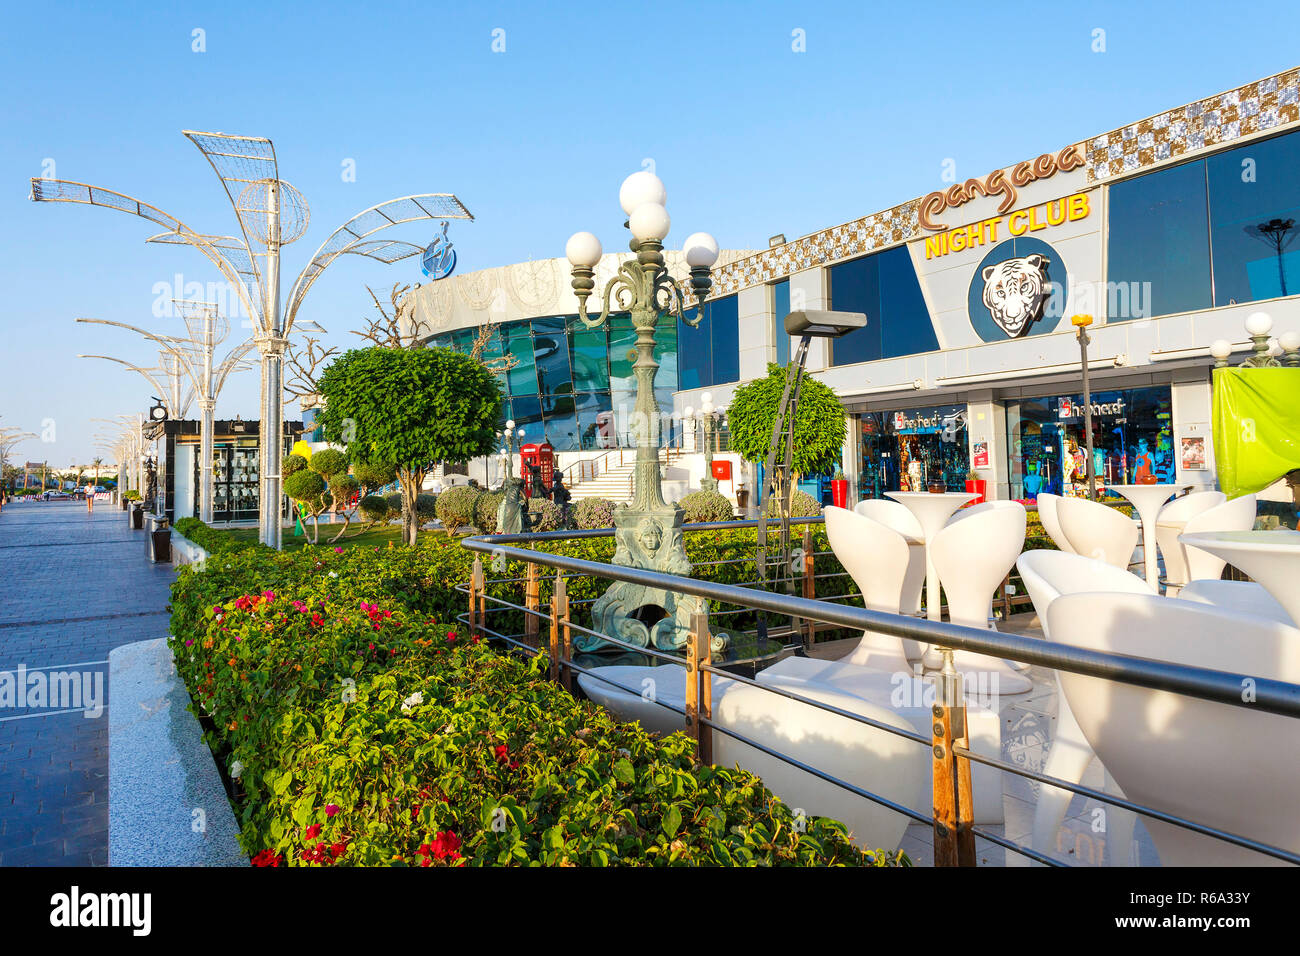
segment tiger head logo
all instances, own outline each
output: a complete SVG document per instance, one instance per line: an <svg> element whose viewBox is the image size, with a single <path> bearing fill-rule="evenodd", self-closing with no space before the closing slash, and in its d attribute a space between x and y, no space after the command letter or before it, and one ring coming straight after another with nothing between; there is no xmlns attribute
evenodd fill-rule
<svg viewBox="0 0 1300 956"><path fill-rule="evenodd" d="M1032 254L1024 257L1008 259L984 268L982 274L984 281L983 301L997 325L1011 338L1025 334L1032 324L1041 318L1049 295L1046 271L1050 260L1041 254Z"/></svg>

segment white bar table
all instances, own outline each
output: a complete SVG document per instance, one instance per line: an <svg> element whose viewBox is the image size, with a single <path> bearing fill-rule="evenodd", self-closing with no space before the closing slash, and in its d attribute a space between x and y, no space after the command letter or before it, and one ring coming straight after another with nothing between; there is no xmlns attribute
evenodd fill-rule
<svg viewBox="0 0 1300 956"><path fill-rule="evenodd" d="M1157 563L1157 544L1155 530L1158 513L1171 496L1192 486L1188 485L1178 486L1167 484L1121 484L1105 486L1107 490L1116 492L1126 498L1137 510L1141 524L1144 558L1145 577L1148 584L1159 594L1159 579Z"/></svg>
<svg viewBox="0 0 1300 956"><path fill-rule="evenodd" d="M926 545L926 604L927 618L934 621L941 620L940 582L932 561L928 545L957 509L979 495L973 493L886 492L887 496L908 508L917 519L922 529L922 539Z"/></svg>
<svg viewBox="0 0 1300 956"><path fill-rule="evenodd" d="M1221 558L1244 572L1269 592L1296 623L1300 621L1300 532L1282 529L1278 530L1206 532L1179 535L1179 540L1184 546L1199 548Z"/></svg>

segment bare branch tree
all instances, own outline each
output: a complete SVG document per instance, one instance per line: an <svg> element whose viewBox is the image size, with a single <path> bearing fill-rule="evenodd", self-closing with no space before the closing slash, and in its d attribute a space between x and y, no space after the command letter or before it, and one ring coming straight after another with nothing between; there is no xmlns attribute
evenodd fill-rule
<svg viewBox="0 0 1300 956"><path fill-rule="evenodd" d="M302 345L298 346L291 345L285 352L285 364L289 374L283 386L285 392L300 400L317 394L316 380L324 362L339 352L338 347L323 348L317 338L304 337Z"/></svg>
<svg viewBox="0 0 1300 956"><path fill-rule="evenodd" d="M371 287L366 286L380 318L367 319L365 330L352 332L374 345L393 348L421 347L434 332L427 322L416 317L414 299L405 297L411 286L395 283L390 293L390 307L384 307ZM470 353L472 358L494 373L503 373L518 364L518 358L512 355L499 356L484 360L483 354L491 340L493 325L490 320L479 328Z"/></svg>

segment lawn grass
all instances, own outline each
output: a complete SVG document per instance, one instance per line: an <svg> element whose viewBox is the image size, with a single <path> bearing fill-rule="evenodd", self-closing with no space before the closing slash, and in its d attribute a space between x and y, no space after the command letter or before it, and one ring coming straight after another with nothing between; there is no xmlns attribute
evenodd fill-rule
<svg viewBox="0 0 1300 956"><path fill-rule="evenodd" d="M402 529L399 523L362 530L364 523L356 523L350 527L344 538L332 544L327 543L338 532L340 525L331 525L323 523L320 528L319 546L351 548L356 547L388 547L390 542L394 548L402 545ZM309 523L305 535L295 535L290 527L285 528L282 535L283 550L288 551L298 550L311 543L311 528ZM258 529L253 527L222 529L237 541L254 544L258 541ZM445 536L444 531L431 529L418 532L421 539L433 535Z"/></svg>

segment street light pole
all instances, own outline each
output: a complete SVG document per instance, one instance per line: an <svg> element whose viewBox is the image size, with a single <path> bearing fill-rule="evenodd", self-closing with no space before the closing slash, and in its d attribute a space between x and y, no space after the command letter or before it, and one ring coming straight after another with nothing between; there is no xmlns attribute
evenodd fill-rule
<svg viewBox="0 0 1300 956"><path fill-rule="evenodd" d="M629 245L636 258L623 262L600 294L603 305L599 318L588 317L587 300L595 289L594 271L602 252L599 240L589 232L578 232L566 242L566 255L572 265L572 285L579 302L579 319L590 329L604 324L613 310L629 313L637 334L633 369L637 386L633 427L637 440L633 501L615 509L616 564L683 575L691 573L682 538L683 511L663 500L659 454L660 411L654 392L654 376L659 366L654 357L655 333L660 317L670 316L697 327L712 280L711 268L718 258L718 243L706 232L689 235L682 248L690 271L689 287L668 275L663 254L663 241L670 229L664 185L654 174L643 170L625 179L618 194L632 237ZM689 640L691 615L701 607L698 598L616 581L592 606L594 629L637 645L669 649L683 646ZM580 650L597 650L607 642L582 634L574 640ZM692 297L698 305L695 319L685 317L685 302ZM719 634L714 641L720 648L727 638Z"/></svg>
<svg viewBox="0 0 1300 956"><path fill-rule="evenodd" d="M1071 322L1076 327L1081 354L1082 383L1084 394L1084 415L1086 446L1086 476L1089 500L1096 500L1096 490L1092 419L1092 407L1090 386L1088 348L1090 341L1087 331L1093 320L1092 315L1080 314L1072 317Z"/></svg>

